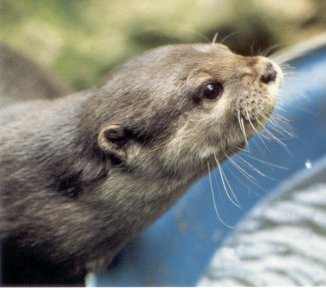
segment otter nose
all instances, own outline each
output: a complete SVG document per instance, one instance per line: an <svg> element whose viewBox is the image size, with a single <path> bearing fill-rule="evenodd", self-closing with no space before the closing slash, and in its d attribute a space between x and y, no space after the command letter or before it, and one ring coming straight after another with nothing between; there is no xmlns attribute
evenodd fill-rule
<svg viewBox="0 0 326 288"><path fill-rule="evenodd" d="M263 74L260 79L260 81L266 84L271 84L269 83L275 82L277 76L277 72L274 67L272 63L267 63L265 70Z"/></svg>

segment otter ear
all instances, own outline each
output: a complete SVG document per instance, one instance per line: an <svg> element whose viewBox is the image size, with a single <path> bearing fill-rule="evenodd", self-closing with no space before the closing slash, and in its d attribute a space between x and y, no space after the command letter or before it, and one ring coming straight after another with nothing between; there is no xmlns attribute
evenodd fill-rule
<svg viewBox="0 0 326 288"><path fill-rule="evenodd" d="M120 161L121 161L125 160L127 155L126 152L125 145L128 141L127 136L124 129L121 125L117 124L112 124L103 128L102 128L98 136L98 144L101 149L106 153L112 156L116 159Z"/></svg>

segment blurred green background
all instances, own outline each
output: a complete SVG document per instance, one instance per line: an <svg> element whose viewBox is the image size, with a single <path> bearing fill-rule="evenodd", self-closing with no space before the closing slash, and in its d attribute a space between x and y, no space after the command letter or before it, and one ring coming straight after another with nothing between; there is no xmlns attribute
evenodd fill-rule
<svg viewBox="0 0 326 288"><path fill-rule="evenodd" d="M79 90L102 83L109 70L125 59L146 49L168 43L191 42L210 42L217 31L220 39L227 37L225 41L233 50L245 54L261 52L269 48L279 49L326 30L326 1L322 0L162 0L157 1L149 0L0 0L0 39L40 64L53 70L75 90Z"/></svg>

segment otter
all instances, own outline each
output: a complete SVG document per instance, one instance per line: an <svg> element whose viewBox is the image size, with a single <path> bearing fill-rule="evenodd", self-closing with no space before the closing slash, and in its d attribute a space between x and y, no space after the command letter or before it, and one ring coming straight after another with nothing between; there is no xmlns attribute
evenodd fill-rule
<svg viewBox="0 0 326 288"><path fill-rule="evenodd" d="M117 68L103 87L49 101L43 100L29 101L24 110L11 107L11 114L18 114L0 127L0 234L9 247L17 247L22 255L39 264L38 274L33 278L26 270L26 264L20 262L15 272L28 284L64 284L79 283L88 271L100 271L108 266L124 245L164 213L198 179L208 173L208 166L215 167L228 156L242 149L250 137L263 128L276 105L277 91L282 79L282 71L277 64L262 56L248 57L236 54L222 44L208 44L182 44L159 47L134 58ZM50 267L50 272L43 271L43 267Z"/></svg>

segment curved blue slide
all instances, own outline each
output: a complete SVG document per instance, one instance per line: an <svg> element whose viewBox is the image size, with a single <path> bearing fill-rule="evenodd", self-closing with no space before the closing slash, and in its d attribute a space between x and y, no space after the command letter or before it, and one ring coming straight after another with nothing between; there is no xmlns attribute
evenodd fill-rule
<svg viewBox="0 0 326 288"><path fill-rule="evenodd" d="M87 285L104 286L191 286L196 285L209 265L211 259L226 238L234 231L233 227L249 212L252 207L268 194L277 192L282 181L287 179L299 170L309 168L326 153L326 40L320 43L300 52L296 51L286 61L290 66L290 74L283 87L280 97L281 112L275 111L288 119L294 136L286 136L287 131L273 131L274 126L269 127L270 131L281 140L268 140L257 136L250 141L247 151L237 155L222 165L225 176L231 184L233 192L237 195L237 203L232 203L225 193L218 169L212 173L211 178L207 177L201 180L191 188L188 192L174 207L127 247L118 257L111 269L104 275L89 275L87 279ZM239 171L238 165L242 167Z"/></svg>

